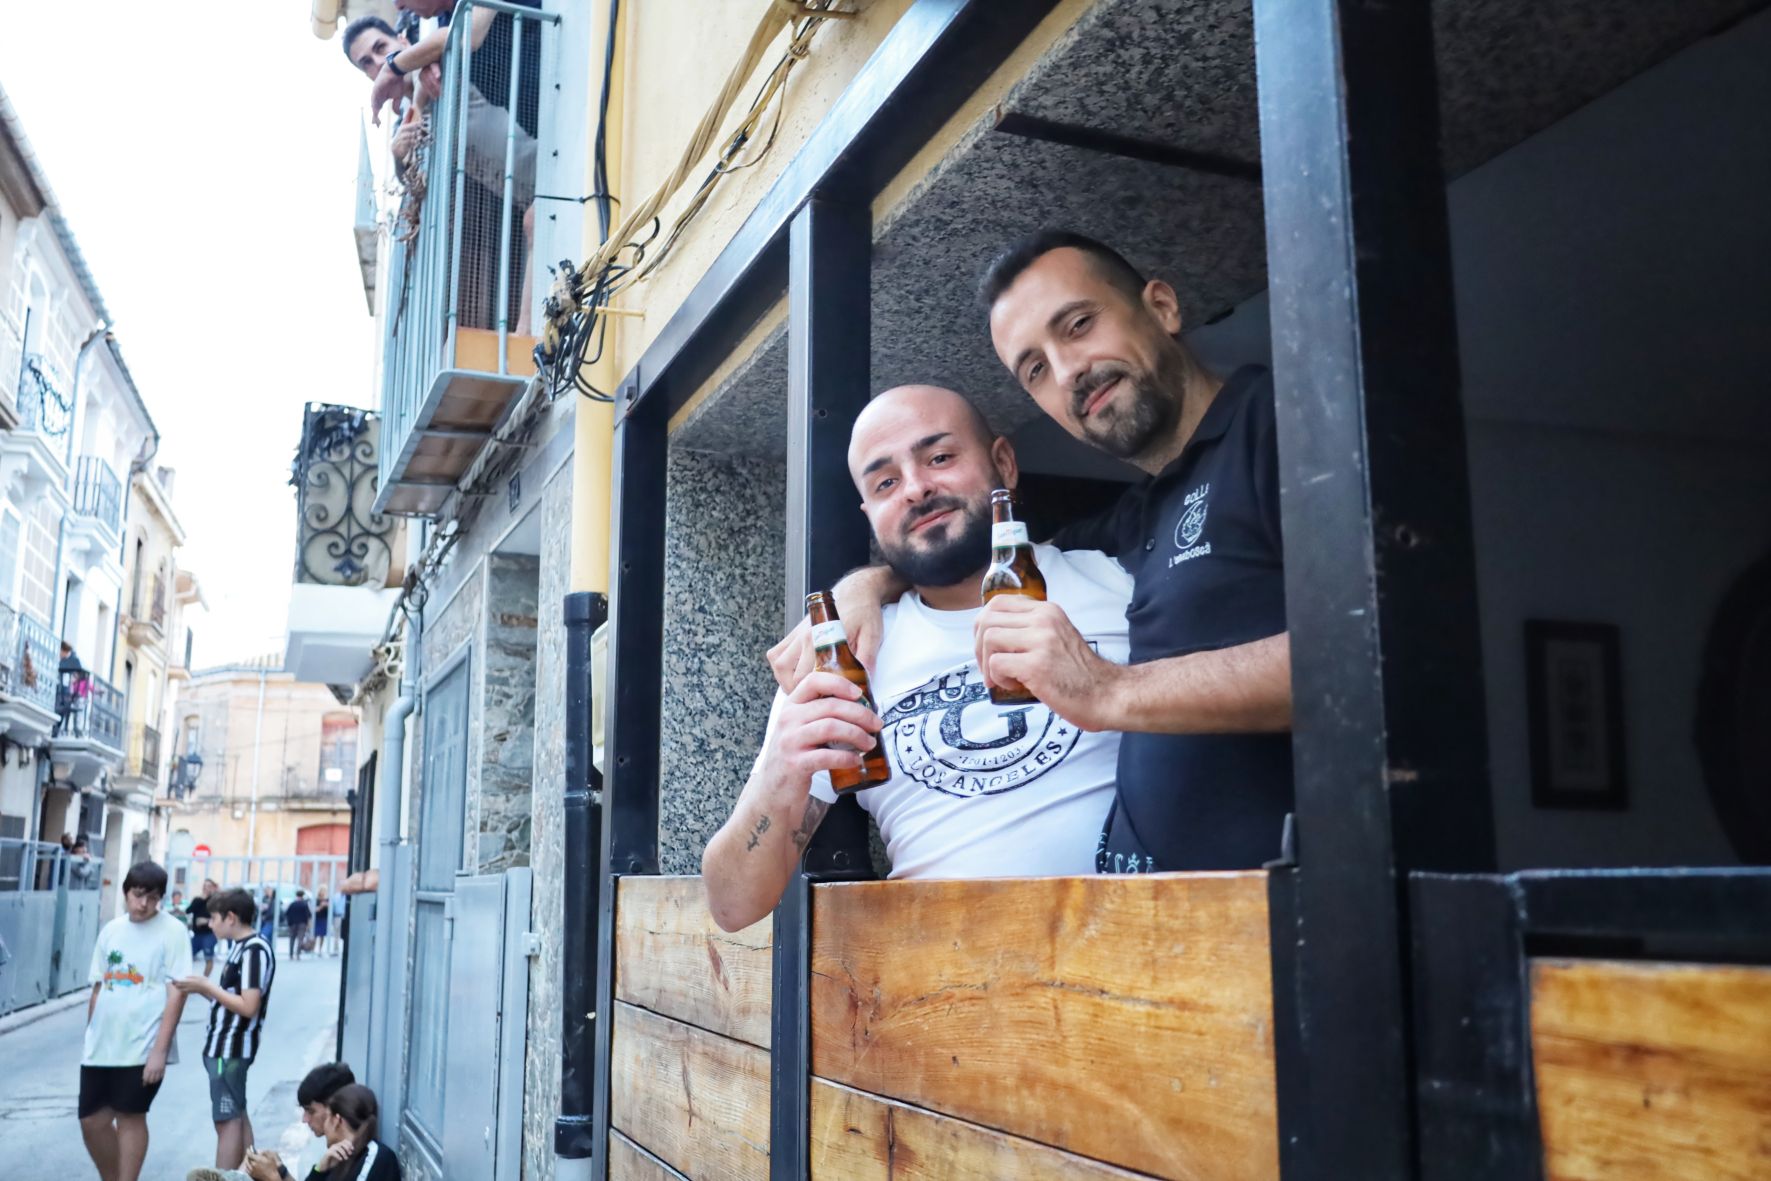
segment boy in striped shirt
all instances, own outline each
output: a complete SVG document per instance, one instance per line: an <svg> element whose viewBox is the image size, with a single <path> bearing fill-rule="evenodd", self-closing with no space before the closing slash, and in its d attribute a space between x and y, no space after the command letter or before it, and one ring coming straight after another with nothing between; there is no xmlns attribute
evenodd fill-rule
<svg viewBox="0 0 1771 1181"><path fill-rule="evenodd" d="M246 1075L256 1055L275 970L273 947L256 929L257 904L248 891L230 888L209 898L210 927L218 938L231 941L230 953L218 981L193 974L176 984L182 991L207 997L213 1002L202 1055L209 1086L217 1136L216 1167L237 1170L253 1137L247 1110Z"/></svg>

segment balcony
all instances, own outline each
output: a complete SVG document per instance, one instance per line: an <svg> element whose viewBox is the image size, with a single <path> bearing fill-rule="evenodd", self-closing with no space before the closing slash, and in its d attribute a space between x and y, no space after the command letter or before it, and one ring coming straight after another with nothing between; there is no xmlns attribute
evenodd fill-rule
<svg viewBox="0 0 1771 1181"><path fill-rule="evenodd" d="M128 632L129 643L139 648L158 645L163 641L165 633L167 596L167 581L163 573L156 573L145 591L138 581L130 606Z"/></svg>
<svg viewBox="0 0 1771 1181"><path fill-rule="evenodd" d="M68 780L78 787L86 787L97 781L102 771L119 769L124 757L124 701L121 693L110 683L84 670L74 669L60 672L56 703L57 723L49 741L57 778Z"/></svg>
<svg viewBox="0 0 1771 1181"><path fill-rule="evenodd" d="M28 502L46 494L63 506L67 501L68 456L74 404L71 384L46 356L18 351L9 325L0 326L0 351L12 362L0 368L0 380L10 384L15 396L16 428L0 433L0 482L15 487L17 501Z"/></svg>
<svg viewBox="0 0 1771 1181"><path fill-rule="evenodd" d="M59 644L48 628L32 617L0 603L0 729L10 741L32 748L48 740L56 724L59 683L57 669Z"/></svg>
<svg viewBox="0 0 1771 1181"><path fill-rule="evenodd" d="M313 403L306 407L291 480L297 490L297 549L287 627L285 666L301 680L335 684L354 684L370 667L371 651L379 641L398 591L405 530L400 518L375 511L381 466L382 421L377 414L350 407Z"/></svg>
<svg viewBox="0 0 1771 1181"><path fill-rule="evenodd" d="M454 23L447 53L461 57L460 67L445 69L443 96L432 108L429 142L415 149L413 164L423 182L411 184L397 220L384 278L387 289L381 408L384 434L376 512L435 517L534 375L534 338L526 334L524 286L533 287L523 224L535 194L539 120L541 38L551 34L558 16L538 12L516 15L514 35L523 48L522 69L481 81L480 90L502 124L496 137L485 133L486 117L468 123L466 42L455 34L471 25L465 18Z"/></svg>
<svg viewBox="0 0 1771 1181"><path fill-rule="evenodd" d="M131 726L127 758L125 762L124 775L144 780L152 784L158 781L160 770L161 735L158 730L145 724Z"/></svg>
<svg viewBox="0 0 1771 1181"><path fill-rule="evenodd" d="M72 512L67 516L64 537L64 556L75 568L90 571L96 567L110 570L112 579L120 582L122 574L119 558L122 532L123 483L107 461L95 455L84 455L77 458L72 485Z"/></svg>

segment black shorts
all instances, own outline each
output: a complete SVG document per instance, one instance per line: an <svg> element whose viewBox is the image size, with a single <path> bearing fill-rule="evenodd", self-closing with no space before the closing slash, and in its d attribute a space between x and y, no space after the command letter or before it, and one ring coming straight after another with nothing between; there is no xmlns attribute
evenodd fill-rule
<svg viewBox="0 0 1771 1181"><path fill-rule="evenodd" d="M107 1108L119 1114L146 1114L161 1087L161 1083L146 1084L143 1080L144 1066L109 1067L97 1066L81 1066L78 1116L83 1119Z"/></svg>

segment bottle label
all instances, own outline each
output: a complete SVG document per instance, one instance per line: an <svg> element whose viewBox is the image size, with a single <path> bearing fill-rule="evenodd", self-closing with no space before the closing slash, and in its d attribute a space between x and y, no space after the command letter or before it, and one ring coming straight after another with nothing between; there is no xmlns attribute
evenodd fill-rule
<svg viewBox="0 0 1771 1181"><path fill-rule="evenodd" d="M994 548L1007 548L1029 544L1029 536L1025 522L1017 521L992 523L992 544Z"/></svg>
<svg viewBox="0 0 1771 1181"><path fill-rule="evenodd" d="M841 620L831 620L812 626L812 642L815 648L827 648L846 641L846 633Z"/></svg>

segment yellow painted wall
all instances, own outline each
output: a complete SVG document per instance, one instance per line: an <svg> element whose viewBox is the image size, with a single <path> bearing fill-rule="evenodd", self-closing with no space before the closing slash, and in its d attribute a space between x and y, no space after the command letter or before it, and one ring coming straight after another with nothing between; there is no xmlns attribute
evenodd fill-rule
<svg viewBox="0 0 1771 1181"><path fill-rule="evenodd" d="M670 173L696 125L740 56L769 0L652 0L623 7L626 54L619 195L624 199L640 200ZM795 67L786 89L786 106L773 149L761 162L727 177L677 244L667 263L628 295L627 306L644 309L644 319L618 322L617 368L625 373L656 335L905 10L912 0L868 0L857 19L826 22L818 33L808 58ZM723 133L737 125L786 43L784 31L742 92ZM682 197L665 208L664 224L667 229L684 203ZM593 211L587 220L586 241L596 240Z"/></svg>

